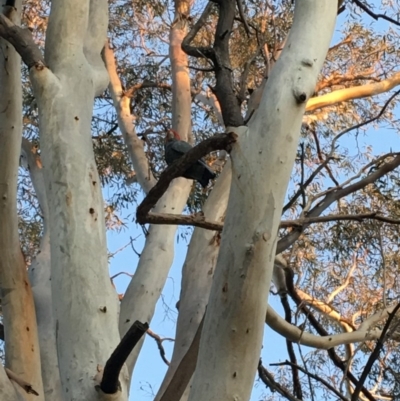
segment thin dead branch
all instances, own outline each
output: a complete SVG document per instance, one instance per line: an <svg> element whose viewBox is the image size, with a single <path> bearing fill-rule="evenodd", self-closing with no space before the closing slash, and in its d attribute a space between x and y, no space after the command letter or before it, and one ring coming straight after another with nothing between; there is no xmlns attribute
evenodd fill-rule
<svg viewBox="0 0 400 401"><path fill-rule="evenodd" d="M147 332L148 335L154 339L156 343L160 353L160 355L162 359L167 366L171 365L170 364L169 360L167 359L165 354L165 350L162 343L165 341L169 341L173 342L176 341L172 338L162 338L151 330L152 329L148 329Z"/></svg>

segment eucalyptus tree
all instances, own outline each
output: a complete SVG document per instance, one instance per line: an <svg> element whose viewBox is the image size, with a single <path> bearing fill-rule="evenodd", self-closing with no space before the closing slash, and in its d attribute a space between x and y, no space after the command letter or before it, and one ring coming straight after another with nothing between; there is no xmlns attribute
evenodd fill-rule
<svg viewBox="0 0 400 401"><path fill-rule="evenodd" d="M81 400L127 400L130 382L141 347L140 337L151 320L172 262L177 225L195 225L184 264L175 345L170 366L155 399L249 398L256 372L270 390L287 399L312 399L319 390L327 397L375 399L396 392L396 279L398 229L397 194L399 155L395 150L379 155L370 147L354 151L342 139L371 125L397 128L396 93L386 93L399 84L398 61L397 5L386 2L382 13L359 1L305 0L301 2L213 1L206 4L175 0L173 10L165 2L89 1L31 1L24 2L23 23L31 31L19 29L22 3L5 1L0 22L2 53L0 147L0 280L5 346L5 369L0 368L0 395L6 399ZM146 195L137 212L137 221L143 225L147 240L134 275L123 297L118 298L108 276L105 231L119 225L119 208L136 201L140 190ZM259 360L265 323L287 340L288 360L272 374ZM206 159L219 174L211 190L201 191L187 179L177 178L193 160L219 149ZM201 143L165 172L162 150L166 128L172 127L188 142ZM284 319L267 303L271 278L285 310ZM113 188L113 198L108 200L105 223L101 185ZM294 343L313 347L300 365ZM385 33L365 24L366 17L376 19ZM342 32L332 40L337 13ZM24 169L17 178L19 155ZM21 79L19 53L24 63Z"/></svg>

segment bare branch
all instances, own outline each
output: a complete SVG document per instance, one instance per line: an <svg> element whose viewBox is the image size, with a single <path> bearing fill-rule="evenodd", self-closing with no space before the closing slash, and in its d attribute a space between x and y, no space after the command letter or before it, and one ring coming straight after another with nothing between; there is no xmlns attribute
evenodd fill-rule
<svg viewBox="0 0 400 401"><path fill-rule="evenodd" d="M242 21L244 28L248 37L250 37L250 28L249 26L246 18L244 12L242 0L237 0L237 5L241 21Z"/></svg>
<svg viewBox="0 0 400 401"><path fill-rule="evenodd" d="M275 380L272 374L262 365L262 361L260 357L260 359L258 367L259 378L263 381L263 383L271 389L271 391L276 391L281 395L286 398L290 401L300 401L299 399L294 396L284 387L279 383L275 381Z"/></svg>
<svg viewBox="0 0 400 401"><path fill-rule="evenodd" d="M147 223L148 214L165 192L173 179L178 177L193 163L212 151L224 149L227 150L236 140L236 134L232 132L228 133L215 135L194 147L181 158L175 162L162 173L158 182L150 191L147 196L137 208L137 221L139 224L143 224Z"/></svg>
<svg viewBox="0 0 400 401"><path fill-rule="evenodd" d="M184 52L193 57L196 57L214 59L215 54L212 47L197 47L191 46L191 43L194 39L197 34L203 26L205 26L207 20L213 8L213 3L210 1L205 8L202 14L199 19L195 24L190 31L182 41L182 48Z"/></svg>
<svg viewBox="0 0 400 401"><path fill-rule="evenodd" d="M378 357L386 339L386 334L390 326L392 321L400 307L400 302L389 315L386 323L383 329L380 337L377 341L376 347L370 355L366 364L359 380L352 395L351 401L357 401L361 390L366 379L374 363Z"/></svg>
<svg viewBox="0 0 400 401"><path fill-rule="evenodd" d="M400 22L393 19L384 14L379 14L375 13L369 8L359 0L352 0L352 2L362 9L364 11L375 20L382 19L386 20L398 26L400 26Z"/></svg>
<svg viewBox="0 0 400 401"><path fill-rule="evenodd" d="M364 220L369 219L376 220L391 224L400 224L400 219L396 219L380 215L375 212L370 213L358 214L353 215L349 214L344 215L336 214L331 215L306 218L302 218L294 220L285 220L280 223L280 228L284 228L293 227L297 226L298 227L315 223L352 220L360 222Z"/></svg>
<svg viewBox="0 0 400 401"><path fill-rule="evenodd" d="M101 381L100 388L105 394L115 394L119 389L119 375L123 365L131 352L148 328L148 324L135 321L126 333L108 360L105 366L103 376Z"/></svg>
<svg viewBox="0 0 400 401"><path fill-rule="evenodd" d="M239 99L234 90L232 76L232 69L230 61L229 46L229 42L235 17L236 7L236 0L217 1L219 9L219 14L214 43L213 47L197 47L191 46L191 43L200 29L204 26L213 6L213 1L209 2L200 18L189 33L182 42L182 49L189 55L196 57L202 57L210 60L215 68L216 84L212 89L216 96L220 104L225 125L236 127L243 125L243 118L241 112L240 103Z"/></svg>
<svg viewBox="0 0 400 401"><path fill-rule="evenodd" d="M149 212L146 218L146 222L150 224L169 224L174 225L193 226L215 231L222 231L223 227L223 223L212 221L206 220L202 213L198 213L190 215L178 215L163 213L155 213Z"/></svg>
<svg viewBox="0 0 400 401"><path fill-rule="evenodd" d="M296 367L299 370L306 374L310 377L320 382L321 383L331 391L338 397L343 401L347 401L347 398L344 396L331 385L326 381L317 375L311 373L305 369L298 365L296 365L289 361L287 361L280 363L274 363L269 365L272 366L283 366L287 365L292 367Z"/></svg>
<svg viewBox="0 0 400 401"><path fill-rule="evenodd" d="M24 63L30 68L35 66L38 70L45 68L45 63L43 55L41 51L34 41L31 33L28 29L24 29L16 25L3 14L0 14L0 37L2 37L14 46L15 50L19 53Z"/></svg>
<svg viewBox="0 0 400 401"><path fill-rule="evenodd" d="M123 93L123 95L130 98L139 90L149 88L155 88L164 89L170 91L172 90L171 85L166 83L160 82L155 82L146 80L144 81L136 84L131 87Z"/></svg>
<svg viewBox="0 0 400 401"><path fill-rule="evenodd" d="M162 338L151 330L149 329L148 328L147 333L148 335L154 339L160 352L161 357L165 364L169 367L170 363L166 357L165 354L165 350L162 344L163 341L171 341L171 342L175 341L174 339L170 338Z"/></svg>
<svg viewBox="0 0 400 401"><path fill-rule="evenodd" d="M383 176L400 166L400 154L396 153L392 160L381 165L377 170L355 183L342 188L338 187L334 188L325 195L324 199L308 212L305 218L310 218L317 217L333 203L338 200L359 190L374 182ZM301 227L298 227L293 230L287 235L278 241L276 253L278 254L284 251L296 241L304 230L307 225L307 223Z"/></svg>

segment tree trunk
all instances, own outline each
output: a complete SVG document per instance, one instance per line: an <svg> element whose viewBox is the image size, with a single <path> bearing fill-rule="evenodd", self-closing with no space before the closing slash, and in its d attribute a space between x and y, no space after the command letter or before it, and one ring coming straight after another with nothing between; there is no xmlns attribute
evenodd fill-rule
<svg viewBox="0 0 400 401"><path fill-rule="evenodd" d="M150 322L153 316L156 304L159 299L173 261L176 226L154 225L150 227L145 246L141 254L138 266L124 297L121 304L120 327L121 335L124 335L133 321L137 320ZM176 12L176 17L170 33L170 55L172 70L173 99L172 128L181 134L183 139L188 140L191 136L191 104L190 81L187 56L181 49L181 43L187 31L187 21L182 16L182 12L189 9L190 2L185 0L175 2ZM167 191L154 208L154 212L181 214L185 206L190 192L192 181L177 177L170 185ZM143 339L134 349L128 360L129 372L132 372L143 343Z"/></svg>
<svg viewBox="0 0 400 401"><path fill-rule="evenodd" d="M22 129L22 99L21 76L21 58L8 42L0 37L0 86L1 90L0 103L0 238L0 279L1 299L4 322L5 338L5 366L24 380L32 384L39 393L39 397L27 394L26 399L44 401L40 364L40 358L34 302L30 285L28 279L25 261L20 246L18 230L17 201L17 179L21 147ZM15 24L19 24L21 11L21 1L16 1L15 8L6 6L6 1L1 1L2 10Z"/></svg>
<svg viewBox="0 0 400 401"><path fill-rule="evenodd" d="M260 106L248 126L231 129L239 134L239 140L232 150L232 182L222 240L200 345L199 356L189 401L223 399L249 400L261 349L267 301L274 261L278 230L284 198L295 158L302 119L307 99L313 94L316 80L325 58L333 32L338 3L330 0L304 0L296 3L294 22L286 45L268 80Z"/></svg>
<svg viewBox="0 0 400 401"><path fill-rule="evenodd" d="M119 342L119 334L117 322L118 310L118 299L109 279L104 216L104 208L100 183L94 158L91 136L91 120L94 96L104 91L108 82L107 75L100 54L105 42L108 19L107 0L68 1L53 0L46 37L45 58L48 68L31 67L30 75L39 109L41 151L49 212L48 224L50 235L51 263L51 279L58 359L64 399L95 401L101 399L92 379L105 363ZM127 377L125 372L120 376L121 392L113 395L102 395L102 399L127 400Z"/></svg>

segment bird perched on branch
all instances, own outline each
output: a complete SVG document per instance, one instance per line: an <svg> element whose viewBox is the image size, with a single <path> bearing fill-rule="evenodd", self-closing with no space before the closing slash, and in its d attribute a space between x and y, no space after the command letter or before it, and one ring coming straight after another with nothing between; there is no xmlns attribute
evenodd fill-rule
<svg viewBox="0 0 400 401"><path fill-rule="evenodd" d="M168 165L170 165L175 161L180 158L193 147L186 141L182 141L178 133L172 129L167 131L165 142L165 159ZM201 184L203 188L207 187L209 180L214 179L216 175L208 166L203 159L199 159L182 174L182 177L195 180Z"/></svg>

